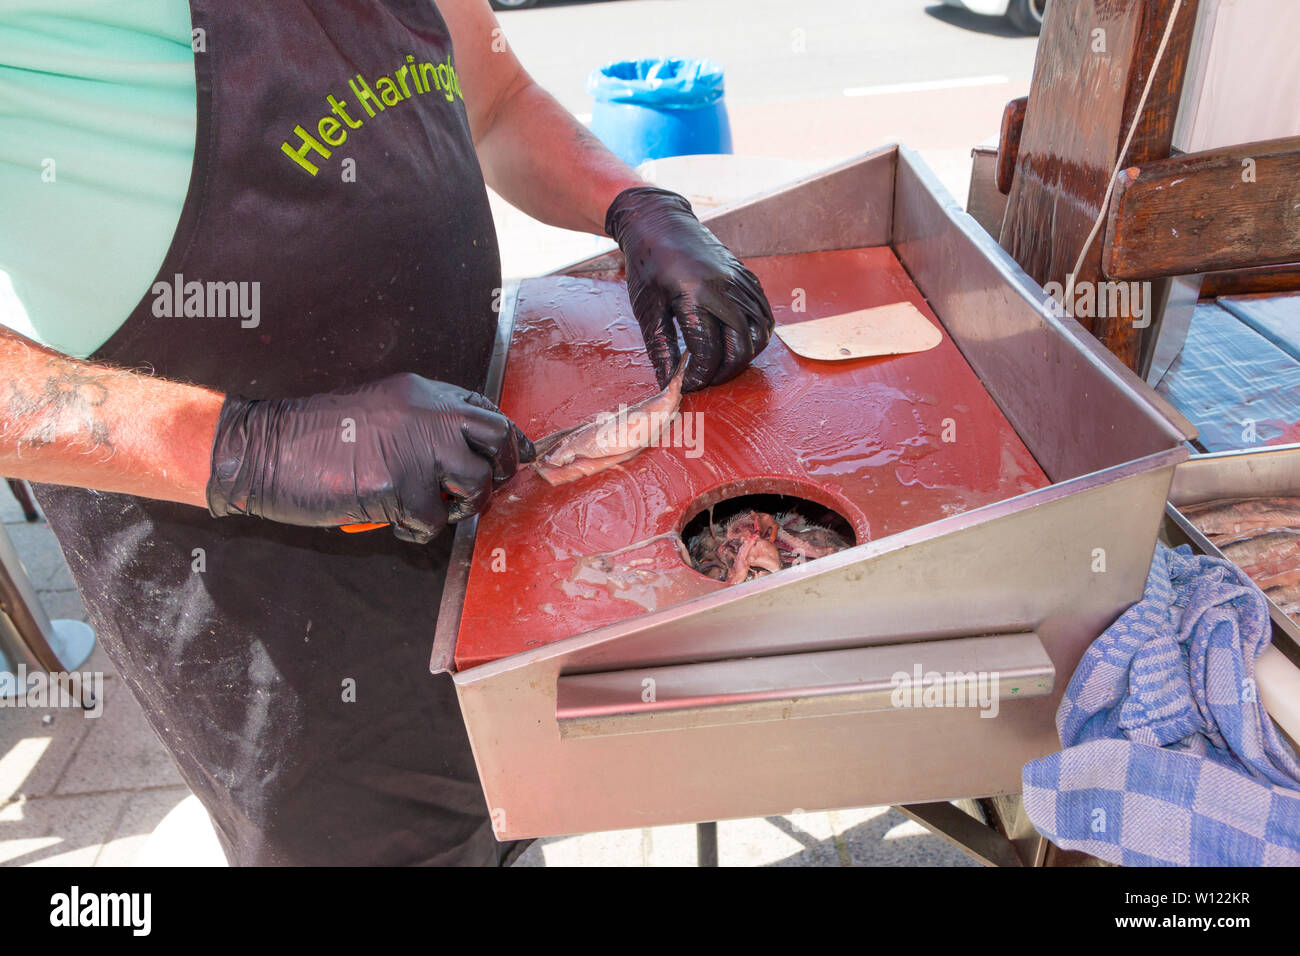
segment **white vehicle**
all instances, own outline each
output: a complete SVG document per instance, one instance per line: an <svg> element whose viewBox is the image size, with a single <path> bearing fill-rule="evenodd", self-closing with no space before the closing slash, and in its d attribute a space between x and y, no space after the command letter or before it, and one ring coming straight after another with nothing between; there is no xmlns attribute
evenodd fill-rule
<svg viewBox="0 0 1300 956"><path fill-rule="evenodd" d="M943 0L946 4L967 9L977 14L996 16L1005 16L1019 29L1028 34L1036 35L1040 32L1048 0Z"/></svg>

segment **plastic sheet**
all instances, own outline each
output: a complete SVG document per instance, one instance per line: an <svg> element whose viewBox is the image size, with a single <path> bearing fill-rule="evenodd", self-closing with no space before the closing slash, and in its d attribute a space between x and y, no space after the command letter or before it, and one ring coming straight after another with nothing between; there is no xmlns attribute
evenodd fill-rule
<svg viewBox="0 0 1300 956"><path fill-rule="evenodd" d="M1300 362L1300 293L1220 297L1216 302L1248 326L1295 359Z"/></svg>
<svg viewBox="0 0 1300 956"><path fill-rule="evenodd" d="M1300 441L1300 361L1218 303L1201 303L1196 309L1182 350L1156 388L1200 430L1198 443L1210 452ZM1300 298L1293 298L1291 308L1300 307Z"/></svg>

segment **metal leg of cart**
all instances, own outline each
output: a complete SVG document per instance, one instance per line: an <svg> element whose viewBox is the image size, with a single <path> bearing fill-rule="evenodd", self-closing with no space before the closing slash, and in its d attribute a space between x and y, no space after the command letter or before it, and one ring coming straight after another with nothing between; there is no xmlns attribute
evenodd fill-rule
<svg viewBox="0 0 1300 956"><path fill-rule="evenodd" d="M1019 795L978 800L965 800L954 803L942 802L895 806L897 810L986 865L1014 867L1044 865L1049 844L1033 827L1024 813Z"/></svg>
<svg viewBox="0 0 1300 956"><path fill-rule="evenodd" d="M1033 827L1024 813L1022 800L1017 796L895 806L897 810L954 846L988 866L1015 867L1045 865L1049 844ZM697 846L697 867L718 867L717 822L696 824Z"/></svg>
<svg viewBox="0 0 1300 956"><path fill-rule="evenodd" d="M86 661L94 645L94 632L83 622L72 620L50 621L8 536L0 525L0 652L15 676L21 668L56 673L73 671ZM88 708L95 706L95 701L83 697L82 704ZM91 693L88 688L83 688L82 695Z"/></svg>
<svg viewBox="0 0 1300 956"><path fill-rule="evenodd" d="M19 503L26 521L30 523L38 520L40 516L30 490L25 481L14 479L6 479L11 491Z"/></svg>
<svg viewBox="0 0 1300 956"><path fill-rule="evenodd" d="M697 867L718 867L717 823L712 821L707 823L698 823L696 827L697 835Z"/></svg>

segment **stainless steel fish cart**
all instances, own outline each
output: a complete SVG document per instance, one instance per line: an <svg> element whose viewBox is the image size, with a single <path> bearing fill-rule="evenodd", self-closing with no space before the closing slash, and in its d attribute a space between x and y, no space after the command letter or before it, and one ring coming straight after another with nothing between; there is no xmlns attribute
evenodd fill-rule
<svg viewBox="0 0 1300 956"><path fill-rule="evenodd" d="M454 682L499 838L508 839L883 804L912 805L1019 793L1023 763L1059 748L1053 718L1062 690L1086 646L1142 593L1175 466L1186 459L1191 425L1072 321L1055 316L1044 293L945 191L912 151L892 145L716 213L706 222L742 258L888 246L1049 480L1046 486L862 544L823 559L460 670ZM918 670L953 682L974 671L1000 674L997 717L989 719L971 707L896 708L890 700L899 674ZM431 660L434 672L453 670L477 524L460 524ZM513 299L507 295L488 391L500 390L511 337ZM622 263L614 252L561 270L572 277L611 275Z"/></svg>

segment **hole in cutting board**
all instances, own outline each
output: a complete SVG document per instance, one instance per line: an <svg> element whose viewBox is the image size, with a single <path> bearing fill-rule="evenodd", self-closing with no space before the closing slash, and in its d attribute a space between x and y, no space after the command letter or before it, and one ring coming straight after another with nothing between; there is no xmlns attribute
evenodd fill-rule
<svg viewBox="0 0 1300 956"><path fill-rule="evenodd" d="M714 490L702 496L687 509L680 536L692 560L688 565L698 573L716 580L726 579L737 550L734 544L729 548L722 544L727 538L726 531L731 520L747 512L776 516L782 528L793 531L793 539L819 549L828 545L853 547L859 540L851 522L837 510L823 503L790 493L785 489L764 488L761 483L742 482ZM710 522L714 530L710 536ZM725 553L725 561L718 557Z"/></svg>

